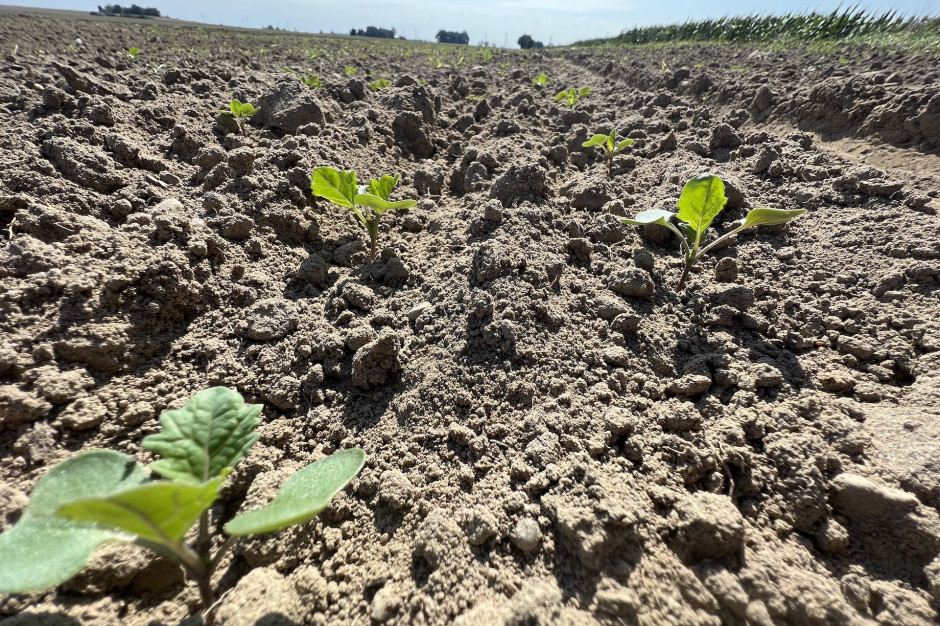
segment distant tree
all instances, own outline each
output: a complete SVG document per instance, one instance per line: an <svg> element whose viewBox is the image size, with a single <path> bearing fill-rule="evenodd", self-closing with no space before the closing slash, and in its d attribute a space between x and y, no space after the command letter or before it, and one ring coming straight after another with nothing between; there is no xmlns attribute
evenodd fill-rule
<svg viewBox="0 0 940 626"><path fill-rule="evenodd" d="M529 49L533 48L540 49L545 48L542 42L534 40L530 35L526 34L519 38L517 42L521 49Z"/></svg>
<svg viewBox="0 0 940 626"><path fill-rule="evenodd" d="M352 36L357 36L379 38L387 38L394 39L396 35L396 29L391 29L379 28L372 26L368 26L365 30L361 29L351 29L350 34Z"/></svg>
<svg viewBox="0 0 940 626"><path fill-rule="evenodd" d="M449 43L467 45L469 44L470 38L467 32L465 31L459 33L451 31L440 30L435 36L438 42L443 43Z"/></svg>
<svg viewBox="0 0 940 626"><path fill-rule="evenodd" d="M123 7L114 3L113 5L98 6L98 12L104 15L115 16L127 15L130 16L161 17L160 11L155 8L144 8L134 4L129 7Z"/></svg>

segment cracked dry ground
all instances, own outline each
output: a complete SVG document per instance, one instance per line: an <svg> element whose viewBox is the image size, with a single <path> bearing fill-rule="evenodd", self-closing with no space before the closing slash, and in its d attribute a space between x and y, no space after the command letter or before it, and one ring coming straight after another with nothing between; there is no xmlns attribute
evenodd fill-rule
<svg viewBox="0 0 940 626"><path fill-rule="evenodd" d="M212 514L219 523L266 500L293 470L333 450L360 445L370 456L360 477L314 523L240 543L218 573L222 624L934 624L940 604L940 372L939 69L932 57L845 47L830 53L724 46L496 54L488 63L464 49L230 30L60 20L7 14L0 15L0 166L0 529L15 522L33 485L52 465L81 450L110 447L150 460L139 441L157 429L157 416L206 386L224 384L265 405L260 442L233 474ZM103 550L81 574L55 591L0 599L8 624L198 624L198 592L172 565L143 551L117 546ZM624 226L616 217L674 205L685 180L704 171L721 175L730 195L718 231L753 207L806 208L809 214L787 226L753 230L702 262L681 295L672 290L681 267L677 242L663 231ZM310 197L310 172L322 165L356 170L363 179L401 171L399 196L419 200L416 209L383 217L379 261L368 263L361 231L346 210ZM590 134L614 128L636 141L608 173L601 155L580 145ZM216 112L234 96L262 107L244 135ZM551 102L557 89L586 86L594 91L570 111ZM318 72L326 86L312 90L281 70L284 65ZM381 76L395 84L374 93L365 83ZM542 71L552 79L546 94L531 83ZM133 61L118 54L131 45L144 51Z"/></svg>

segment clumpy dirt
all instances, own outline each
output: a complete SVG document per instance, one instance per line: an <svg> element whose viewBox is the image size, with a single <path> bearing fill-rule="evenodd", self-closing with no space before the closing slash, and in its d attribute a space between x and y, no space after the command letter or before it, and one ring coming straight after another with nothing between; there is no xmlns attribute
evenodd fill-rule
<svg viewBox="0 0 940 626"><path fill-rule="evenodd" d="M151 460L138 442L158 428L157 415L210 385L228 385L264 407L260 442L234 473L212 514L217 523L269 499L290 472L335 450L360 445L369 455L365 470L320 518L305 526L240 543L216 576L221 624L933 624L940 608L940 200L940 66L933 57L847 47L828 53L729 46L522 53L498 51L487 61L473 50L353 39L28 17L10 13L0 16L0 232L0 530L15 522L34 483L54 464L81 450L108 447ZM198 592L171 563L134 548L110 545L78 576L54 591L0 599L0 613L12 624L198 624ZM628 228L616 218L648 208L671 208L687 178L707 171L723 177L729 197L719 232L757 205L810 211L791 225L749 231L696 267L683 294L672 291L681 269L677 243L666 230ZM356 170L362 179L401 172L396 198L415 198L418 207L382 217L379 260L369 263L364 232L346 210L310 196L310 173L322 165ZM580 143L611 128L636 140L608 173L604 158ZM243 134L219 110L234 96L262 107ZM593 92L570 110L551 101L555 91L587 85ZM282 67L319 73L324 88L308 89ZM384 76L394 84L375 92L366 83ZM531 84L544 71L552 81L544 91ZM135 60L118 54L131 45L144 50Z"/></svg>

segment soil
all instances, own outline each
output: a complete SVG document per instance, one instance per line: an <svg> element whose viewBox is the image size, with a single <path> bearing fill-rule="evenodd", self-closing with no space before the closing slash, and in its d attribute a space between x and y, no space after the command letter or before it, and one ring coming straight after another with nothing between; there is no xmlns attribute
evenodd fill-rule
<svg viewBox="0 0 940 626"><path fill-rule="evenodd" d="M228 385L264 407L260 441L235 471L212 514L219 523L270 498L290 472L333 451L359 445L370 455L362 473L314 523L240 543L217 574L221 624L934 624L940 608L940 162L940 67L933 56L879 50L712 46L494 53L490 61L466 48L120 22L66 20L11 12L0 15L0 233L0 530L14 524L33 485L52 465L83 449L112 448L152 461L138 443L158 428L157 416L207 386ZM198 624L199 593L170 563L134 548L110 545L78 576L54 591L0 599L7 624ZM637 230L616 219L649 208L672 208L686 179L705 171L722 176L730 199L716 226L720 233L755 206L810 210L791 225L750 230L697 266L682 294L672 290L681 270L678 242L658 227ZM310 196L310 174L322 165L356 170L361 181L401 172L396 198L415 198L418 207L382 217L378 261L368 262L366 235L347 210ZM583 140L614 128L636 141L612 166ZM242 136L231 118L215 113L234 97L261 107ZM551 99L558 90L587 85L593 90L571 110ZM319 73L324 88L308 89L282 66ZM374 92L366 83L382 76L394 84ZM544 91L531 83L543 71L552 80ZM132 45L144 51L132 60L119 53Z"/></svg>

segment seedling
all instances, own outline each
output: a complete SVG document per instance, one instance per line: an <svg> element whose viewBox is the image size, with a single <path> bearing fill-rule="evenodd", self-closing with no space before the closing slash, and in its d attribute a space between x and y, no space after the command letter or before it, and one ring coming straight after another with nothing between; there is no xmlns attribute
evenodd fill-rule
<svg viewBox="0 0 940 626"><path fill-rule="evenodd" d="M357 68L352 66L345 66L345 67L344 71L347 76L353 75L357 73Z"/></svg>
<svg viewBox="0 0 940 626"><path fill-rule="evenodd" d="M482 54L482 58L483 62L488 64L488 63L492 61L494 55L493 54L491 50L487 49L485 49Z"/></svg>
<svg viewBox="0 0 940 626"><path fill-rule="evenodd" d="M581 98L588 96L591 92L590 87L583 87L579 89L573 88L561 91L555 96L554 101L559 102L564 102L569 108L573 108Z"/></svg>
<svg viewBox="0 0 940 626"><path fill-rule="evenodd" d="M370 239L370 260L375 262L377 254L377 243L379 219L383 213L389 210L407 209L416 205L416 200L404 200L391 203L388 198L400 178L400 173L394 176L384 175L378 180L371 180L368 186L357 186L356 171L343 171L328 167L321 167L314 170L312 178L312 191L315 196L322 197L337 205L349 208L366 229ZM371 213L363 211L367 207L371 209Z"/></svg>
<svg viewBox="0 0 940 626"><path fill-rule="evenodd" d="M218 113L232 115L235 119L238 125L241 134L245 135L245 125L247 118L259 112L261 108L256 108L249 103L242 103L237 99L232 99L229 110L219 110Z"/></svg>
<svg viewBox="0 0 940 626"><path fill-rule="evenodd" d="M161 457L148 468L164 478L152 480L147 470L128 455L106 449L80 453L55 466L34 487L29 502L16 525L0 536L0 593L23 593L51 588L69 579L83 568L99 545L113 541L137 544L178 562L198 585L207 626L212 626L215 597L210 580L223 558L239 537L271 532L308 522L327 507L333 497L364 467L365 453L359 449L345 449L305 467L287 479L273 500L261 508L240 514L223 525L228 538L212 553L213 538L210 534L209 512L234 466L243 459L260 436L256 432L262 405L246 405L238 393L222 386L197 392L182 409L165 411L160 418L161 432L142 439L141 446ZM183 539L198 521L198 533L192 546Z"/></svg>
<svg viewBox="0 0 940 626"><path fill-rule="evenodd" d="M648 209L637 214L634 219L620 218L623 223L638 226L656 224L669 228L681 241L685 263L675 290L680 293L684 288L691 267L708 251L726 242L732 237L745 229L760 225L776 225L788 222L806 213L805 209L786 210L767 208L752 209L734 228L706 246L701 246L704 232L728 202L724 192L724 184L717 175L704 174L692 178L685 184L678 202L678 213L657 209ZM680 224L673 223L672 217L677 217Z"/></svg>
<svg viewBox="0 0 940 626"><path fill-rule="evenodd" d="M135 58L142 53L140 49L136 47L131 47L119 53L126 58L133 60Z"/></svg>
<svg viewBox="0 0 940 626"><path fill-rule="evenodd" d="M547 85L549 81L548 77L546 73L539 74L539 76L532 80L534 86L539 89L543 89Z"/></svg>
<svg viewBox="0 0 940 626"><path fill-rule="evenodd" d="M617 132L614 128L609 135L599 134L595 134L587 141L582 144L582 147L602 146L608 155L608 179L611 175L614 156L621 152L634 143L633 139L625 139L619 142L617 140Z"/></svg>
<svg viewBox="0 0 940 626"><path fill-rule="evenodd" d="M380 90L391 85L393 83L388 79L382 78L376 81L368 83L368 86L374 91Z"/></svg>
<svg viewBox="0 0 940 626"><path fill-rule="evenodd" d="M310 73L308 68L307 73L302 73L284 65L283 70L294 75L305 85L311 88L317 89L322 88L323 85L317 74Z"/></svg>

